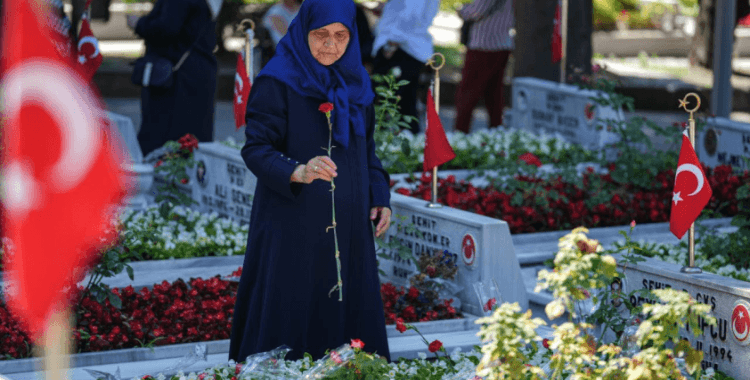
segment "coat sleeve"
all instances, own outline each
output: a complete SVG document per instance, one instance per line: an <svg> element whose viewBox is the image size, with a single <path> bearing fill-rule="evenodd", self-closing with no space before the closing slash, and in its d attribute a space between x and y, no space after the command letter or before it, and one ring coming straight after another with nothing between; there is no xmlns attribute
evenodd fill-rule
<svg viewBox="0 0 750 380"><path fill-rule="evenodd" d="M247 141L240 152L247 166L257 178L259 182L281 195L291 200L296 199L302 188L302 184L290 182L293 171L301 163L282 153L285 139L288 129L288 118L287 89L285 84L275 79L267 77L260 77L255 82L250 93L247 106L245 135Z"/></svg>
<svg viewBox="0 0 750 380"><path fill-rule="evenodd" d="M374 139L375 121L374 108L372 105L367 108L367 131L366 136L368 164L368 171L370 187L370 207L386 207L390 208L390 178L388 173L382 166L382 164L375 152L375 143Z"/></svg>
<svg viewBox="0 0 750 380"><path fill-rule="evenodd" d="M190 13L192 2L188 0L159 0L154 6L154 10L147 15L140 18L136 26L135 31L138 35L144 38L147 42L166 45L175 42Z"/></svg>

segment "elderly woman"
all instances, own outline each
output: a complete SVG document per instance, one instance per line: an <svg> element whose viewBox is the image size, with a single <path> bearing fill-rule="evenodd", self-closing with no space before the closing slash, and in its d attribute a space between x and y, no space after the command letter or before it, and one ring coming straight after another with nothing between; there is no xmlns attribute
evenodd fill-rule
<svg viewBox="0 0 750 380"><path fill-rule="evenodd" d="M374 246L374 234L381 235L389 228L391 213L389 206L389 178L375 154L373 137L374 127L373 93L368 75L362 64L355 20L355 4L350 0L306 0L277 47L277 53L259 74L252 88L247 106L246 143L241 153L247 166L258 178L253 204L247 248L233 319L229 358L241 362L249 355L286 345L293 348L286 358L299 359L306 352L319 359L327 350L359 338L366 344L365 349L390 359ZM339 302L338 290L328 293L338 282L333 230L327 231L332 222L331 179L335 179L335 208L344 298ZM330 160L322 148L329 145L329 129L326 114L319 110L320 104L332 102L333 147Z"/></svg>

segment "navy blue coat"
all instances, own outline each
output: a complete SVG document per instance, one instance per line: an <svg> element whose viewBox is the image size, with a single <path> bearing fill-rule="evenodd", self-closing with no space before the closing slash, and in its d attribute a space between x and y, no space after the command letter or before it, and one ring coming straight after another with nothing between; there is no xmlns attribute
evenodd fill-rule
<svg viewBox="0 0 750 380"><path fill-rule="evenodd" d="M327 349L333 349L353 339L361 339L365 344L365 351L376 352L390 360L369 209L376 206L389 206L389 177L376 156L373 138L374 112L372 105L366 108L366 136L357 136L351 131L349 148L334 147L331 158L337 166L335 197L337 228L342 268L343 302L338 302L338 290L329 295L329 291L337 282L333 231L325 232L332 220L330 183L315 179L311 184L289 183L296 165L307 163L313 157L327 154L320 147L327 147L329 132L325 114L317 110L325 100L305 97L278 80L262 76L253 84L247 108L246 143L241 153L245 163L258 179L253 202L247 248L233 319L229 358L239 362L249 355L287 345L293 349L286 359L300 359L305 351L318 360Z"/></svg>
<svg viewBox="0 0 750 380"><path fill-rule="evenodd" d="M175 84L167 90L148 87L142 88L141 98L142 118L138 139L144 155L161 146L168 140L177 140L188 132L195 135L201 142L213 141L214 108L217 74L217 61L213 51L216 44L215 21L211 21L211 13L205 0L158 0L149 14L139 19L135 32L145 40L146 54L154 54L169 59L175 65L184 52L199 38L181 67L174 74Z"/></svg>

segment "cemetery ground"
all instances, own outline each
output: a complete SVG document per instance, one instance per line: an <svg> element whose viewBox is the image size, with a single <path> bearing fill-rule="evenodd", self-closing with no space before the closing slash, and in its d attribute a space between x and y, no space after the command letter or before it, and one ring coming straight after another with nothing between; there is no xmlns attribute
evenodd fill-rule
<svg viewBox="0 0 750 380"><path fill-rule="evenodd" d="M199 203L197 212L187 208L135 210L122 216L122 240L107 254L105 272L120 273L98 282L119 289L96 302L97 289L77 303L83 308L75 340L79 350L70 379L84 379L114 374L122 379L183 372L185 378L248 378L262 374L278 378L335 369L342 358L352 364L337 372L328 372L329 378L359 378L358 374L389 379L472 379L479 363L488 378L525 378L578 375L616 378L618 373L650 380L657 372L675 378L701 368L705 379L717 368L739 379L747 378L747 332L750 326L748 289L747 240L740 227L750 219L747 210L748 173L718 163L706 171L715 196L698 228L698 265L710 274L686 275L679 272L686 259L686 243L671 236L666 222L675 166L670 157L656 156L674 145L654 127L644 136L658 147L642 162L635 150L612 166L597 161L597 152L566 143L552 134L536 136L524 131L486 130L486 118L475 121L474 135L453 134L450 107L441 107L441 116L458 157L441 172L440 202L452 207L425 209L429 178L405 174L419 169L423 137L404 134L409 154L401 143L382 144L384 162L394 176L392 205L397 218L380 250L391 356L409 360L387 365L344 345L324 361L284 362L268 355L241 368L226 362L228 325L236 276L242 261L247 230L240 222L247 212L232 213L251 199L242 195L254 180L230 143L202 143L193 156L208 169L199 180L197 169L189 168L187 185L179 187ZM6 313L1 315L8 360L0 361L0 372L12 379L32 379L38 376L35 359L10 359L29 356L27 341ZM215 141L244 140L234 129L230 104L218 103ZM685 113L636 112L624 115L648 118L667 129L686 120ZM138 100L106 99L111 111L131 116L138 130ZM437 252L443 261L416 260L389 248L397 242L414 254ZM499 296L475 291L474 283L489 284L493 278L499 283ZM472 351L477 344L496 350L498 357ZM419 296L441 301L450 296L455 302L431 302L428 308ZM445 284L453 269L459 290ZM220 199L226 193L227 204L206 201L209 195ZM690 342L672 347L666 341L679 342L682 337ZM480 316L493 314L478 325L473 322ZM560 325L556 333L543 323ZM440 340L445 351L435 349L434 342ZM642 305L642 316L629 311ZM592 229L569 231L582 224ZM425 337L410 328L415 325ZM481 329L484 342L476 335Z"/></svg>

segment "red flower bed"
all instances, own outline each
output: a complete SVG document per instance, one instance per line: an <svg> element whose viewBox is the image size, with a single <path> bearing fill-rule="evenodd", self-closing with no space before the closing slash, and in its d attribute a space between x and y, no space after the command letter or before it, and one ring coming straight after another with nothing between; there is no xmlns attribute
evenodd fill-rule
<svg viewBox="0 0 750 380"><path fill-rule="evenodd" d="M122 308L118 310L107 301L102 305L88 295L81 300L82 287L71 298L71 305L77 305L77 325L72 337L76 352L92 352L145 346L151 344L156 346L171 344L228 339L231 331L231 320L234 308L238 282L221 280L218 276L206 280L193 278L188 282L178 280L170 284L166 281L155 285L151 291L144 287L138 292L131 286L122 289L112 288L122 301ZM429 308L421 302L420 293L415 289L407 295L403 288L397 290L392 284L384 284L381 291L384 301L388 299L386 313L389 324L395 322L395 318L400 317L409 322L456 318L460 315L448 302ZM31 342L17 318L10 313L3 302L0 306L0 342L4 359L32 357ZM233 274L242 273L240 269Z"/></svg>
<svg viewBox="0 0 750 380"><path fill-rule="evenodd" d="M408 291L403 287L396 288L392 283L385 283L381 285L381 295L384 305L386 324L392 324L396 323L397 319L401 318L403 322L426 322L436 320L440 320L461 318L463 316L451 306L453 301L452 299L436 304L423 295L417 287L410 287Z"/></svg>
<svg viewBox="0 0 750 380"><path fill-rule="evenodd" d="M477 188L464 181L456 181L454 175L439 180L438 202L453 207L504 220L508 223L512 233L540 232L568 229L583 225L589 227L624 225L634 220L639 223L668 222L674 181L674 169L657 173L650 188L642 188L629 184L615 182L609 174L603 175L591 171L584 175L582 186L566 182L560 177L543 179L518 175L515 179L526 186L524 191L508 193L493 187ZM725 216L733 216L738 212L736 192L741 185L750 181L750 173L734 174L730 166L720 166L713 169L703 167L713 191L713 196L706 209L716 211ZM423 173L417 189L413 191L403 188L395 189L399 194L431 200L431 174Z"/></svg>
<svg viewBox="0 0 750 380"><path fill-rule="evenodd" d="M151 291L144 287L138 292L131 286L122 289L112 288L122 301L122 308L118 310L106 300L104 305L97 303L90 295L81 299L81 289L74 295L72 304L77 306L77 325L72 337L76 352L92 352L145 346L149 344L158 345L228 339L231 329L231 319L236 297L237 283L224 281L215 276L207 280L193 278L187 283L181 280L156 284ZM7 311L3 303L0 307L0 339L6 359L31 357L31 342L26 334L22 332L19 321Z"/></svg>

